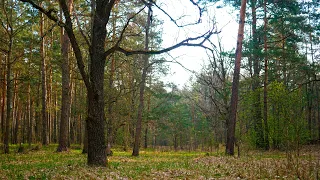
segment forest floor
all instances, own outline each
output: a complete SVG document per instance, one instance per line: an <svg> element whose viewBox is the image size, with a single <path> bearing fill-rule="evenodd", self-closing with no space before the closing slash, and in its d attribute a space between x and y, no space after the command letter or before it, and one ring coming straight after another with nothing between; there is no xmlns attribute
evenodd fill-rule
<svg viewBox="0 0 320 180"><path fill-rule="evenodd" d="M139 157L132 157L130 152L115 151L113 156L108 157L109 162L107 168L88 167L86 164L86 155L81 154L81 149L76 147L71 148L69 152L58 153L54 152L58 145L51 145L37 150L31 150L25 149L25 153L18 153L14 152L19 147L15 146L11 146L11 154L0 154L0 179L307 179L320 179L320 146L306 146L299 151L299 157L296 151L289 152L273 151L264 152L260 151L245 151L241 157L235 157L225 156L222 149L211 153L205 152L189 152L185 151L171 152L162 152L154 150L142 150Z"/></svg>

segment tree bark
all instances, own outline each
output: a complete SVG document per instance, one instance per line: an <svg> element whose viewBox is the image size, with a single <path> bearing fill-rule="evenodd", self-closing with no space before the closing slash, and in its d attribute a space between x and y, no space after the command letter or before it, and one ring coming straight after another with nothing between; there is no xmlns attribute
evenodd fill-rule
<svg viewBox="0 0 320 180"><path fill-rule="evenodd" d="M86 123L87 119L85 119L84 122L84 130L83 145L82 154L87 154L88 152L88 136L87 125L87 121ZM88 105L88 101L87 99L87 103Z"/></svg>
<svg viewBox="0 0 320 180"><path fill-rule="evenodd" d="M14 84L13 93L13 98L12 106L13 110L12 121L13 119L12 126L12 134L11 141L12 139L12 144L18 144L18 140L19 128L20 118L19 114L20 114L19 106L19 102L17 96L18 89L17 83L18 73L14 73L14 76L13 80Z"/></svg>
<svg viewBox="0 0 320 180"><path fill-rule="evenodd" d="M226 154L230 155L234 155L235 132L236 120L237 111L238 99L239 79L240 73L240 68L242 52L242 46L243 36L244 30L245 18L246 0L241 0L240 17L238 33L237 44L235 59L235 64L233 78L232 88L231 105L229 119L227 123L227 137L226 150Z"/></svg>
<svg viewBox="0 0 320 180"><path fill-rule="evenodd" d="M317 100L318 98L317 102L318 116L318 140L320 143L320 97L319 90L320 92L319 86L318 84L316 91L317 91Z"/></svg>
<svg viewBox="0 0 320 180"><path fill-rule="evenodd" d="M148 68L149 64L149 57L148 55L144 55L144 59L143 70L141 78L140 86L139 99L138 115L137 120L135 137L134 146L132 155L135 156L139 156L140 143L141 139L142 124L144 105L144 94L146 81ZM145 50L148 51L149 49L149 32L151 21L151 6L149 6L147 20L145 36Z"/></svg>
<svg viewBox="0 0 320 180"><path fill-rule="evenodd" d="M67 151L68 149L68 124L70 117L70 108L71 98L70 77L69 52L69 47L70 45L68 36L63 28L61 28L61 43L62 65L61 64L62 71L62 89L61 110L60 128L59 137L59 145L57 149L58 152ZM72 12L73 0L69 0L68 5L68 9L70 13Z"/></svg>
<svg viewBox="0 0 320 180"><path fill-rule="evenodd" d="M28 85L28 108L27 106L28 111L27 116L28 128L27 132L28 134L27 136L29 148L30 146L31 148L33 127L32 118L32 108L31 91L31 61L33 58L33 53L30 53L30 58L28 62L28 78L29 76ZM30 52L32 52L33 48L33 46L31 42L29 49ZM33 39L33 33L31 39L32 41ZM33 31L33 26L32 29Z"/></svg>
<svg viewBox="0 0 320 180"><path fill-rule="evenodd" d="M95 15L94 13L93 23L92 40L90 52L90 74L89 79L90 84L87 84L88 96L88 114L87 121L88 143L88 165L93 166L106 166L107 162L106 153L105 128L104 98L104 74L106 58L104 49L106 37L106 25L109 20L109 15L111 14L106 14L105 10L106 6L110 6L110 12L113 5L113 3L106 5L104 1L97 1Z"/></svg>
<svg viewBox="0 0 320 180"><path fill-rule="evenodd" d="M11 68L12 64L11 60L12 50L12 38L10 34L9 37L9 44L8 49L9 49L7 57L7 62L6 60L7 65L7 69L6 74L7 74L6 79L7 90L6 91L6 100L7 98L6 107L6 120L5 124L4 141L4 153L7 154L9 153L9 141L10 125L11 115L12 93L12 89L11 72Z"/></svg>
<svg viewBox="0 0 320 180"><path fill-rule="evenodd" d="M44 28L44 18L42 12L40 15L40 30L41 42L40 46L41 66L41 88L42 92L41 97L41 103L42 107L41 109L42 129L42 145L48 145L49 143L49 139L47 129L48 131L47 112L47 96L46 77L46 65L45 50L44 43L45 45Z"/></svg>
<svg viewBox="0 0 320 180"><path fill-rule="evenodd" d="M3 67L3 72L2 89L2 96L1 113L1 137L0 141L3 142L4 142L5 126L5 120L6 122L5 115L6 98L6 67L8 66L3 66L4 68ZM4 59L4 64L6 64L6 58L2 58Z"/></svg>

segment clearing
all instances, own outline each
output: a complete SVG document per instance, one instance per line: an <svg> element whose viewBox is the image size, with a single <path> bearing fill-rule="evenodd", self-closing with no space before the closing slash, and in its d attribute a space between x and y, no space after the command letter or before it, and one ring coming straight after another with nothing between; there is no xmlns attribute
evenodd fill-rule
<svg viewBox="0 0 320 180"><path fill-rule="evenodd" d="M140 157L131 157L131 151L125 152L119 150L115 150L114 155L109 158L109 168L104 168L88 167L86 164L86 155L81 154L81 148L75 146L71 148L69 152L59 153L54 152L58 145L51 145L36 151L28 150L24 153L15 153L12 151L17 150L18 146L11 146L11 155L0 154L0 179L319 179L320 175L320 146L306 146L299 151L299 158L296 151L289 152L271 151L266 152L243 150L244 154L240 158L224 156L223 149L211 153L203 152L172 151L164 152L149 149L141 152Z"/></svg>

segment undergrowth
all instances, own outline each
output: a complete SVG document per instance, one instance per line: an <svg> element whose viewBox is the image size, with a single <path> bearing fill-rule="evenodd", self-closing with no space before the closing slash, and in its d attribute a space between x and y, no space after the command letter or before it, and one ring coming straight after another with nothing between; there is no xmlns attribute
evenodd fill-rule
<svg viewBox="0 0 320 180"><path fill-rule="evenodd" d="M17 153L18 146L10 146L12 154L0 154L0 179L319 179L320 146L312 146L304 147L298 156L293 153L289 154L284 152L274 151L263 152L255 151L250 151L238 158L223 155L223 150L212 153L204 152L189 152L185 151L171 152L161 152L154 150L141 151L139 157L132 157L130 151L126 152L114 150L114 155L108 158L108 167L103 168L89 167L86 164L86 155L81 154L81 148L71 148L69 152L57 153L55 152L57 145L48 145L36 150L31 147L25 147L24 153Z"/></svg>

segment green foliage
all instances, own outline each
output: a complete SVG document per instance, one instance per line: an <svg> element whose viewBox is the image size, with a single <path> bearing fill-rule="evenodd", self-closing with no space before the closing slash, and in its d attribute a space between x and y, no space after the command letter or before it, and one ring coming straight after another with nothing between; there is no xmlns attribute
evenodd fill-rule
<svg viewBox="0 0 320 180"><path fill-rule="evenodd" d="M307 141L307 137L306 124L303 108L305 105L305 103L302 90L298 90L291 92L289 92L282 83L273 82L268 88L269 96L269 125L271 145L275 148L286 149L284 148L293 149L299 148L299 146Z"/></svg>
<svg viewBox="0 0 320 180"><path fill-rule="evenodd" d="M305 104L303 93L301 90L298 90L291 92L287 90L283 83L276 82L272 82L268 87L268 116L269 138L270 144L273 149L297 149L303 144L307 142L308 136L306 120L303 108ZM252 112L255 106L255 92L249 92L244 95L242 100L240 103L240 107L239 119L249 125L249 127L239 125L238 129L242 127L242 132L248 131L249 132L245 138L242 138L254 147L257 140L257 135L253 128L252 116ZM262 98L262 88L257 92L260 93Z"/></svg>

